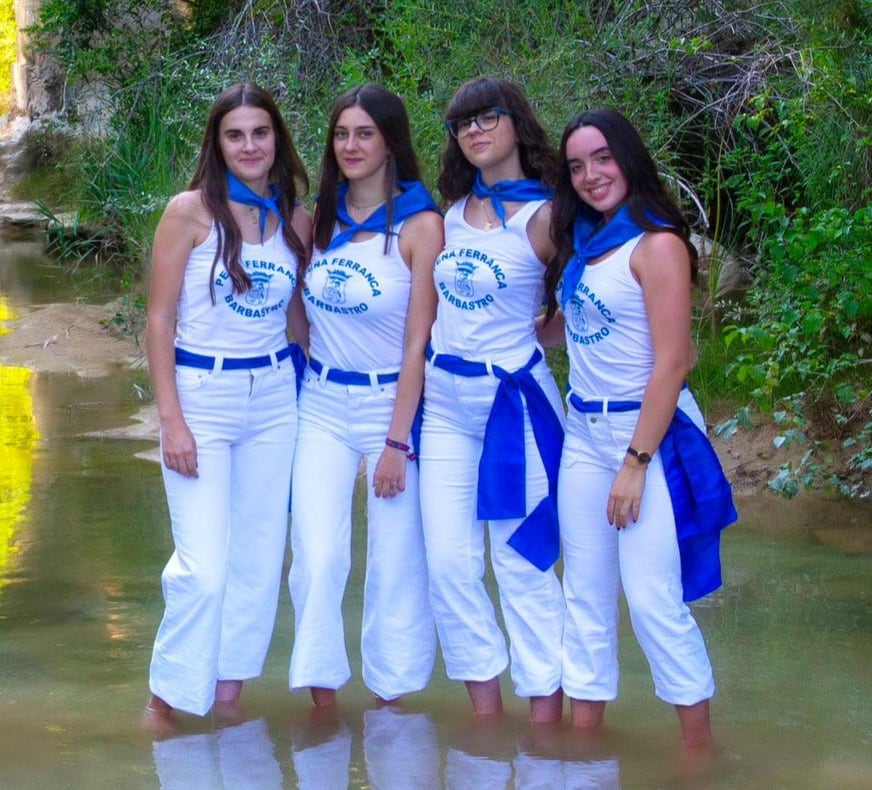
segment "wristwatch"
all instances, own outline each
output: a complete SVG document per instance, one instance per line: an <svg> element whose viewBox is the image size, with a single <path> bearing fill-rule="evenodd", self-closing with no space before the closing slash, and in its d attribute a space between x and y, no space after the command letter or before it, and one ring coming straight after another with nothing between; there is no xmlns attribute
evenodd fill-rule
<svg viewBox="0 0 872 790"><path fill-rule="evenodd" d="M629 446L626 451L627 454L632 456L636 458L639 464L643 465L648 464L651 460L651 455L647 452L643 451L639 451L633 447Z"/></svg>

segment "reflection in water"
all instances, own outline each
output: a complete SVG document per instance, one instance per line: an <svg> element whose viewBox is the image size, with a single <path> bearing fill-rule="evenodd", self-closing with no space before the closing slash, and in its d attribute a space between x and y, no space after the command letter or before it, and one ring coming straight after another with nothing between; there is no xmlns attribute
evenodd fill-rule
<svg viewBox="0 0 872 790"><path fill-rule="evenodd" d="M33 406L30 390L31 371L25 368L0 366L0 590L8 582L10 562L16 551L14 540L15 529L30 502L32 479L33 450L39 438L33 416ZM0 298L0 323L8 316L4 301Z"/></svg>
<svg viewBox="0 0 872 790"><path fill-rule="evenodd" d="M156 770L162 790L234 790L239 787L248 790L281 790L283 783L282 773L275 755L275 747L270 739L266 722L261 719L207 733L196 734L153 743L153 752Z"/></svg>

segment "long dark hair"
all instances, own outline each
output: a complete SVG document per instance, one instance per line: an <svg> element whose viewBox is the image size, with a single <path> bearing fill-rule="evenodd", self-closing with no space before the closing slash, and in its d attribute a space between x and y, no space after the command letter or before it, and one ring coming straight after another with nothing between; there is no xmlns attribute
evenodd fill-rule
<svg viewBox="0 0 872 790"><path fill-rule="evenodd" d="M488 77L477 77L465 83L456 91L445 112L446 121L473 116L484 110L499 106L510 113L514 124L521 165L526 178L537 179L552 186L557 176L558 158L549 142L547 132L538 120L532 107L519 86L504 79ZM449 134L442 154L440 172L437 183L437 188L445 203L452 203L470 192L477 170L464 156L456 139Z"/></svg>
<svg viewBox="0 0 872 790"><path fill-rule="evenodd" d="M393 195L398 181L420 181L420 172L417 157L412 144L409 120L404 103L400 97L377 84L365 84L345 92L336 100L330 118L320 173L317 204L314 213L314 245L321 249L326 248L331 240L337 215L338 201L338 184L343 178L333 147L333 138L341 113L348 108L358 106L370 116L385 142L388 154L385 178L385 197L387 206L387 227L391 227L393 216ZM388 233L385 243L386 253L391 240Z"/></svg>
<svg viewBox="0 0 872 790"><path fill-rule="evenodd" d="M229 112L243 106L263 109L269 114L276 140L274 163L269 173L269 181L278 185L280 191L279 206L282 220L281 227L284 241L302 263L308 258L306 248L292 226L293 213L299 198L308 192L309 182L304 166L294 146L291 135L275 102L269 93L254 83L244 82L229 87L220 94L212 106L206 126L196 171L187 188L200 190L205 204L215 220L218 234L218 245L210 276L210 291L214 304L215 298L214 282L217 263L220 258L231 279L234 292L246 292L252 285L240 261L242 234L230 210L226 179L227 167L219 143L220 122Z"/></svg>
<svg viewBox="0 0 872 790"><path fill-rule="evenodd" d="M556 289L566 264L573 256L573 226L579 212L588 216L595 222L602 221L602 215L581 200L572 186L566 152L568 139L578 129L585 126L594 126L603 134L613 157L627 181L628 193L626 201L632 218L645 232L670 232L681 238L687 248L691 262L691 281L696 281L698 253L690 240L690 227L674 198L668 191L659 175L655 163L636 128L619 112L608 109L598 109L577 114L564 129L559 150L560 164L552 207L551 230L557 253L546 269L545 280L548 305L546 316L550 319L556 311ZM665 226L651 221L649 214L659 219Z"/></svg>

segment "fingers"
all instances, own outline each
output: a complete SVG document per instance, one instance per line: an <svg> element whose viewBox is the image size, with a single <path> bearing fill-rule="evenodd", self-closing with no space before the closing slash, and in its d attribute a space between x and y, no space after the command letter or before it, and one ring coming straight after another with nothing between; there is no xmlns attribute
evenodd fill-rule
<svg viewBox="0 0 872 790"><path fill-rule="evenodd" d="M194 478L198 477L196 454L178 454L164 453L164 463L167 469L174 471L184 476Z"/></svg>
<svg viewBox="0 0 872 790"><path fill-rule="evenodd" d="M404 482L400 480L391 482L383 481L375 481L373 485L374 491L376 496L382 498L391 498L404 491L405 489Z"/></svg>

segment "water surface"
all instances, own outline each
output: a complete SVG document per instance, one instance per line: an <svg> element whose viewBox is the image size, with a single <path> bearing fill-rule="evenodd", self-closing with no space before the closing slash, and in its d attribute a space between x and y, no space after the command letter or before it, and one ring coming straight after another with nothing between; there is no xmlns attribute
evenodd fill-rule
<svg viewBox="0 0 872 790"><path fill-rule="evenodd" d="M447 681L440 664L427 691L408 697L402 710L375 710L359 676L359 631L363 524L357 531L354 572L346 600L347 626L354 678L342 692L339 716L315 719L306 694L289 694L286 677L292 634L292 614L286 589L282 593L275 637L263 677L245 685L246 720L231 722L182 717L179 736L158 741L140 728L152 639L162 611L159 574L172 549L158 467L136 455L153 443L94 437L92 432L124 425L141 405L132 372L94 380L0 366L0 787L21 788L442 788L867 788L872 786L872 600L871 506L808 497L790 502L763 497L740 499L741 522L724 533L725 586L695 607L709 646L719 686L712 713L722 758L699 779L688 781L676 756L677 726L673 710L654 698L649 670L623 618L621 698L608 709L606 734L588 742L567 728L535 728L526 721L526 704L513 697L509 682L503 683L508 715L496 723L475 723L462 685ZM50 300L41 284L16 283L0 254L0 287L12 306Z"/></svg>

